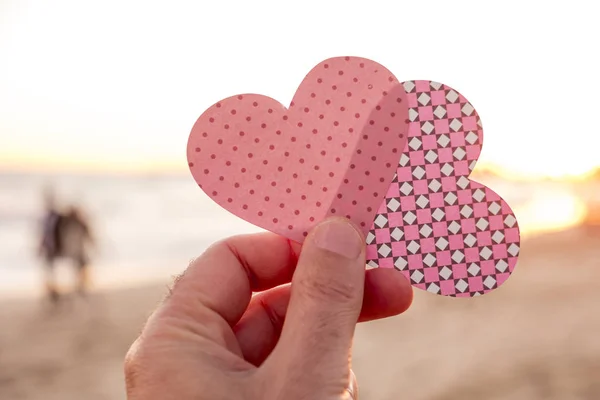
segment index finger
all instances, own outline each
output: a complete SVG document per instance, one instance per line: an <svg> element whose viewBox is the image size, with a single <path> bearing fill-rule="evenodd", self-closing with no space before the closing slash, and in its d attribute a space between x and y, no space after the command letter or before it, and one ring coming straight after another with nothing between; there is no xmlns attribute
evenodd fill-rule
<svg viewBox="0 0 600 400"><path fill-rule="evenodd" d="M193 262L175 284L168 302L171 312L183 317L199 320L206 317L206 311L210 310L222 318L232 327L241 317L249 304L253 291L261 291L290 282L295 268L301 245L272 233L261 233L235 236L216 243L205 251L202 255Z"/></svg>

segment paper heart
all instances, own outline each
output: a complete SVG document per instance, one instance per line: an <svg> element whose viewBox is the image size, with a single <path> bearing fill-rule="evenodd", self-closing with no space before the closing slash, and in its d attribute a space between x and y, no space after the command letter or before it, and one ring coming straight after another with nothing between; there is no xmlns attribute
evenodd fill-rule
<svg viewBox="0 0 600 400"><path fill-rule="evenodd" d="M385 67L370 60L353 57L339 57L325 60L310 71L300 85L288 109L272 98L255 94L239 95L225 99L213 105L200 116L190 134L187 151L190 169L195 180L213 200L234 214L256 225L299 242L315 224L330 215L340 215L351 219L367 233L372 223L374 215L392 180L401 152L405 148L408 123L408 108L404 88Z"/></svg>
<svg viewBox="0 0 600 400"><path fill-rule="evenodd" d="M484 294L496 288L506 281L514 269L520 249L519 229L516 218L509 205L492 190L468 178L481 152L483 135L480 119L472 105L457 91L443 84L421 80L404 82L408 99L410 120L408 146L401 157L396 176L379 208L371 230L367 236L367 258L369 266L399 269L416 287L441 295L466 297Z"/></svg>

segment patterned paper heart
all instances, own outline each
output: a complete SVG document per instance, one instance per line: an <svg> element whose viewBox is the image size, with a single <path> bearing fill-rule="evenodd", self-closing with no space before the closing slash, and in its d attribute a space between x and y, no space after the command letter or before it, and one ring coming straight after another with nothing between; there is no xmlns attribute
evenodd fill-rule
<svg viewBox="0 0 600 400"><path fill-rule="evenodd" d="M496 288L506 281L514 269L520 249L519 229L515 215L507 203L492 190L468 178L481 152L483 135L480 119L472 105L459 93L446 85L429 81L409 81L404 83L408 98L410 123L408 145L401 157L396 176L379 208L371 230L367 236L367 257L369 266L399 269L416 287L441 295L466 297L484 294Z"/></svg>
<svg viewBox="0 0 600 400"><path fill-rule="evenodd" d="M234 214L256 225L301 243L310 228L329 215L340 215L351 219L367 233L372 224L373 218L393 178L400 155L406 144L408 124L408 107L404 88L387 68L370 60L352 57L340 57L326 60L311 70L299 87L288 109L271 98L254 94L239 95L222 100L205 111L196 122L189 137L187 152L190 169L195 180L213 200Z"/></svg>

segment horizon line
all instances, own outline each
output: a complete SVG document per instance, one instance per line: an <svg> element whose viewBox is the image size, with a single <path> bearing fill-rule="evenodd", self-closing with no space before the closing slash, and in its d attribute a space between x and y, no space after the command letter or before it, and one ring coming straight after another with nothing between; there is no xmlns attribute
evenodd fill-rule
<svg viewBox="0 0 600 400"><path fill-rule="evenodd" d="M50 165L43 163L38 163L27 165L20 165L16 163L4 163L0 162L0 175L36 175L64 175L113 176L183 176L190 173L187 166L183 166L179 163L167 162L162 162L143 165L128 165L120 163L114 163L109 167L92 163L81 164L77 163L65 163ZM489 175L503 179L517 181L533 181L550 179L572 181L587 180L600 174L600 165L582 174L575 175L566 173L561 176L552 176L537 174L529 174L511 170L491 162L477 163L470 176L476 176Z"/></svg>

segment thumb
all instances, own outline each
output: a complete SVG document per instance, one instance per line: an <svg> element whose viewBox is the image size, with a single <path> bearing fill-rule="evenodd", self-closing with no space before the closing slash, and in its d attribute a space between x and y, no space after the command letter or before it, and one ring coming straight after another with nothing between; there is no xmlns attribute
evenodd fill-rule
<svg viewBox="0 0 600 400"><path fill-rule="evenodd" d="M310 232L304 243L292 282L290 301L280 339L271 356L264 365L267 369L274 367L272 371L288 398L291 392L308 390L314 396L315 387L324 389L323 398L339 396L348 387L349 371L349 357L354 331L362 306L365 271L365 241L358 229L347 220L342 218L332 218L320 224Z"/></svg>

